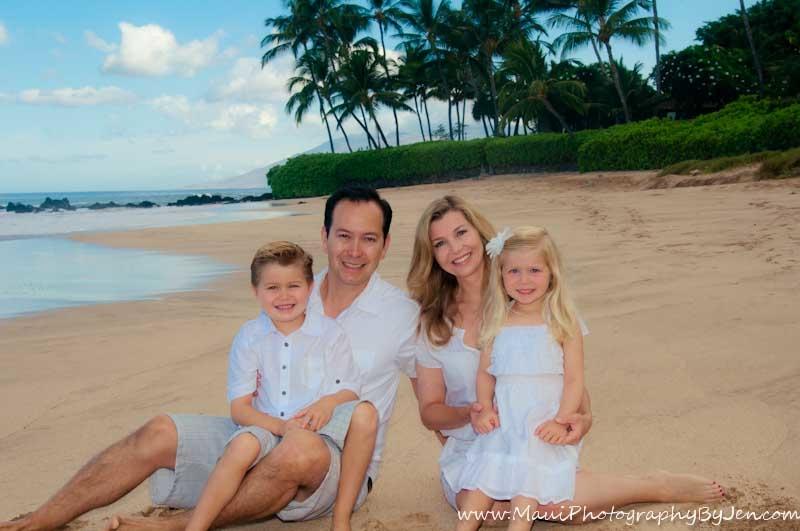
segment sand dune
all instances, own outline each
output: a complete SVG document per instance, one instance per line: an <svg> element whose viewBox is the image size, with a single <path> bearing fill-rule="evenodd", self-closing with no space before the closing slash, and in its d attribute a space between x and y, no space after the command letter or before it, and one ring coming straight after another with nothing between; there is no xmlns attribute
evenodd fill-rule
<svg viewBox="0 0 800 531"><path fill-rule="evenodd" d="M603 174L515 175L384 191L396 211L392 248L380 269L384 277L402 287L409 260L414 224L427 201L445 193L457 193L475 202L498 227L538 223L551 229L566 256L578 302L592 332L587 341L587 379L596 419L581 459L584 468L634 474L658 468L709 475L733 487L735 507L751 510L800 509L800 359L798 355L800 298L800 179L647 190L653 173L607 173ZM213 282L206 290L168 296L162 300L101 305L51 312L0 323L0 519L32 510L95 452L161 411L227 414L224 395L227 348L239 325L256 313L245 272L255 246L274 238L292 238L313 251L320 267L324 264L319 242L323 200L285 206L300 215L275 220L82 235L81 240L111 245L204 254L238 266L243 270ZM441 496L436 465L438 443L421 425L409 386L404 385L395 411L380 478L366 506L354 517L355 530L450 529L456 518ZM97 528L111 511L142 511L149 505L145 489L139 488L113 507L87 515L75 527ZM290 526L296 531L328 529L328 520ZM628 529L624 521L603 521L585 529ZM771 522L763 529L799 529L800 521L782 524ZM268 521L249 528L279 529L282 524ZM759 523L737 522L730 529L750 529ZM676 522L660 529L685 528ZM652 522L635 528L656 529ZM655 505L638 509L664 509Z"/></svg>

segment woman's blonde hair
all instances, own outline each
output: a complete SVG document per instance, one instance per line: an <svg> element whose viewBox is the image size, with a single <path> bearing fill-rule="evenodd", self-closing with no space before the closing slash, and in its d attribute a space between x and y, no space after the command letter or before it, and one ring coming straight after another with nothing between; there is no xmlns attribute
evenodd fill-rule
<svg viewBox="0 0 800 531"><path fill-rule="evenodd" d="M458 285L455 277L442 269L435 260L433 247L430 237L430 227L433 222L440 219L449 212L457 211L463 214L468 223L476 229L484 246L494 234L494 228L488 220L460 196L447 195L430 203L421 216L416 228L411 265L407 278L407 287L411 296L420 306L420 316L418 332L424 332L431 344L441 347L450 341L453 331L452 315L456 290ZM484 284L488 278L489 261L483 257Z"/></svg>
<svg viewBox="0 0 800 531"><path fill-rule="evenodd" d="M577 334L579 329L577 314L566 285L562 260L555 243L546 229L533 226L523 226L515 229L505 243L501 254L491 260L488 289L484 299L483 320L480 336L480 344L483 348L491 343L507 319L511 299L505 291L502 275L503 257L508 251L533 249L540 253L550 273L550 282L543 303L543 317L555 339L561 343Z"/></svg>

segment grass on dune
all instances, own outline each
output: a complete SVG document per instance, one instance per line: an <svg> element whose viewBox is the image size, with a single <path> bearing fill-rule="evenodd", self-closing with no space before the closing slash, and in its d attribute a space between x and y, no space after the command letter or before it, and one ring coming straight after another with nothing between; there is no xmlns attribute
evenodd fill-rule
<svg viewBox="0 0 800 531"><path fill-rule="evenodd" d="M658 176L673 175L689 175L698 172L702 174L710 174L733 168L761 163L760 164L757 174L760 179L773 179L800 176L800 147L785 151L766 151L729 157L723 157L705 160L687 160L665 167L659 172Z"/></svg>

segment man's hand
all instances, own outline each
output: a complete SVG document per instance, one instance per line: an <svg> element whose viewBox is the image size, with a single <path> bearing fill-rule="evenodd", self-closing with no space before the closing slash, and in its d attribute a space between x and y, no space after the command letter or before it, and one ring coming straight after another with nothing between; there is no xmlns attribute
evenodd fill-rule
<svg viewBox="0 0 800 531"><path fill-rule="evenodd" d="M291 420L300 419L304 428L313 431L317 431L328 423L332 415L336 405L334 402L327 397L323 397L309 406L297 412Z"/></svg>
<svg viewBox="0 0 800 531"><path fill-rule="evenodd" d="M470 419L473 429L480 434L487 434L500 426L500 421L497 413L494 408L486 409L479 403L474 403L470 411Z"/></svg>
<svg viewBox="0 0 800 531"><path fill-rule="evenodd" d="M554 423L566 428L567 433L562 442L553 444L573 445L578 443L588 431L591 428L592 418L590 414L578 413L558 417L539 426L534 430L534 435L548 442L543 435L543 428L549 423Z"/></svg>

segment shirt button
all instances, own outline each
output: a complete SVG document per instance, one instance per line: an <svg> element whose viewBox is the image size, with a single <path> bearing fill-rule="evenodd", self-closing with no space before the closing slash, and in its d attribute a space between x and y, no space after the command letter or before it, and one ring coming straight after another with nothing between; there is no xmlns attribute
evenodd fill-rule
<svg viewBox="0 0 800 531"><path fill-rule="evenodd" d="M288 342L284 342L284 347L288 347L289 345L289 343Z"/></svg>
<svg viewBox="0 0 800 531"><path fill-rule="evenodd" d="M285 391L286 390L282 391L282 395L286 395L288 393Z"/></svg>
<svg viewBox="0 0 800 531"><path fill-rule="evenodd" d="M283 370L286 370L287 368L286 364L285 366L284 364L282 367Z"/></svg>
<svg viewBox="0 0 800 531"><path fill-rule="evenodd" d="M341 383L340 382L340 380L338 379L334 382L337 384Z"/></svg>
<svg viewBox="0 0 800 531"><path fill-rule="evenodd" d="M284 412L280 412L280 416L283 417L284 416Z"/></svg>

